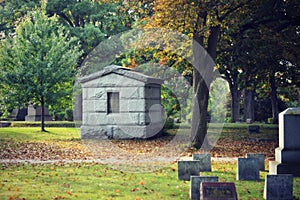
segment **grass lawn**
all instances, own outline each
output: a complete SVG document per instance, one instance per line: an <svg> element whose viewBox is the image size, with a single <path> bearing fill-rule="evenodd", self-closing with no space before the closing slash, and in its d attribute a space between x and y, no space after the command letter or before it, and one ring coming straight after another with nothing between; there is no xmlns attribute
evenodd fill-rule
<svg viewBox="0 0 300 200"><path fill-rule="evenodd" d="M107 165L91 163L55 163L53 164L0 164L1 169L0 186L0 199L95 199L189 199L189 193L190 183L186 181L179 181L177 177L177 165L171 163L166 167L153 172L143 173L139 172L135 173L123 172L112 169ZM44 133L40 132L38 127L31 127L15 128L0 128L0 159L24 158L27 159L48 160L55 159L80 159L87 154L84 150L80 140L79 133L75 128L47 128L48 132ZM218 143L212 152L216 155L227 155L229 151L232 156L244 155L245 152L252 153L256 151L262 151L266 150L268 155L277 146L277 142L249 142L248 138L276 139L278 136L277 127L270 126L261 128L261 134L247 134L246 125L225 125L222 134ZM260 172L261 177L261 181L236 181L236 163L220 162L212 162L212 172L206 172L200 175L215 175L219 177L219 181L235 182L237 189L239 199L263 199L262 197L266 172ZM295 199L300 199L300 178L294 178L294 193ZM128 141L128 144L122 142L122 145L129 146L151 144L155 145L155 140L153 141ZM181 134L188 134L188 130L182 130ZM230 147L240 144L239 148ZM31 154L25 154L30 150ZM248 149L255 149L255 151L251 151ZM170 130L170 135L174 132ZM193 151L187 153L196 153ZM244 150L241 154L241 149Z"/></svg>
<svg viewBox="0 0 300 200"><path fill-rule="evenodd" d="M176 165L171 163L169 167L150 173L125 173L113 170L104 165L92 164L49 164L39 165L20 164L16 165L1 165L0 192L0 199L133 199L188 199L190 186L188 181L179 181L177 178L177 172ZM220 181L235 182L239 199L244 200L263 199L264 179L267 172L261 172L261 181L236 181L236 163L228 163L212 162L212 172L206 172L202 175L211 175L218 176ZM295 199L300 199L300 178L294 178L294 193Z"/></svg>

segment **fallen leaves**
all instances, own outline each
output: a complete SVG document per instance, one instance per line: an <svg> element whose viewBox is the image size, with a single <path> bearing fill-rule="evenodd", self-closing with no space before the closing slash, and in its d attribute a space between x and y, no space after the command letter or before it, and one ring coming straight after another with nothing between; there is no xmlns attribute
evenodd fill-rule
<svg viewBox="0 0 300 200"><path fill-rule="evenodd" d="M117 140L109 141L108 145L101 147L101 143L88 143L78 140L54 141L55 140L45 141L23 141L5 140L0 143L0 159L5 159L36 160L40 161L63 160L73 160L77 159L79 160L106 159L108 160L115 156L124 156L123 160L130 160L134 161L139 159L138 155L142 155L145 160L149 159L148 155L153 157L157 156L168 157L173 153L177 155L178 151L172 149L178 148L175 146L166 147L171 141L173 137L169 136L163 137L151 140ZM212 157L243 157L247 153L264 153L266 157L272 159L274 156L274 149L278 146L278 142L270 141L256 141L244 139L237 140L233 140L229 138L221 138L210 152ZM202 153L201 150L197 150L189 148L182 148L180 156L190 156L196 153ZM170 169L174 171L176 169Z"/></svg>
<svg viewBox="0 0 300 200"><path fill-rule="evenodd" d="M4 141L6 142L1 142L0 147L0 159L9 159L32 160L51 160L70 159L68 160L77 159L89 159L91 153L85 150L85 147L79 142L67 141L69 142L24 142Z"/></svg>

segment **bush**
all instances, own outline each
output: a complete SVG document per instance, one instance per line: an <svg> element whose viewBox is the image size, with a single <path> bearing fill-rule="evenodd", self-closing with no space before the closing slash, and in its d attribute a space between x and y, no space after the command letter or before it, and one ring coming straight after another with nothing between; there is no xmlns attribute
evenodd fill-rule
<svg viewBox="0 0 300 200"><path fill-rule="evenodd" d="M49 121L51 122L46 121L45 123L45 127L75 127L75 123L74 122L58 121L60 122ZM11 122L10 128L11 127L39 127L41 126L41 122Z"/></svg>

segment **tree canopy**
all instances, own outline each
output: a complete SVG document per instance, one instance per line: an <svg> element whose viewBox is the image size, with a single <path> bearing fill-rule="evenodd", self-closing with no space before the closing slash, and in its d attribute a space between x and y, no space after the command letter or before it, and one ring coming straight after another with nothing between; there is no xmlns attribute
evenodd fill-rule
<svg viewBox="0 0 300 200"><path fill-rule="evenodd" d="M16 28L16 35L14 38L5 40L2 43L0 63L1 71L1 88L7 92L5 96L5 105L18 104L27 104L29 100L42 106L42 131L44 131L44 124L43 111L44 106L57 103L61 98L71 99L74 74L78 59L81 54L77 39L73 37L69 37L67 33L62 26L57 25L57 17L48 18L44 11L35 10L28 15Z"/></svg>

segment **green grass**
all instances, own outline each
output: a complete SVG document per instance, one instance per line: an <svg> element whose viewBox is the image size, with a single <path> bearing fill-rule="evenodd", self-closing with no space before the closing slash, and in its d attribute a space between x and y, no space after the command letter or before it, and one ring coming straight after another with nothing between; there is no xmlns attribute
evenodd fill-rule
<svg viewBox="0 0 300 200"><path fill-rule="evenodd" d="M154 173L125 173L111 169L104 165L92 164L67 164L63 166L51 165L18 165L2 166L0 182L1 186L0 191L0 199L8 199L11 197L22 199L112 199L169 199L188 199L189 184L186 182L178 181L176 173L171 167L163 169Z"/></svg>
<svg viewBox="0 0 300 200"><path fill-rule="evenodd" d="M80 133L78 129L74 128L46 128L47 132L41 132L39 127L9 127L5 128L1 128L0 131L0 141L8 140L12 140L18 142L22 141L26 142L31 141L52 141L69 140L80 139Z"/></svg>
<svg viewBox="0 0 300 200"><path fill-rule="evenodd" d="M175 164L151 173L128 173L114 170L104 165L94 164L54 164L36 165L20 164L18 165L0 165L1 169L0 186L0 199L59 199L150 199L188 199L190 186L188 181L180 181L177 177L177 170ZM212 172L206 172L201 175L211 175L220 177L218 181L235 182L238 194L240 200L263 199L264 180L267 172L261 172L260 177L261 181L236 181L236 163L213 162L212 168ZM294 193L295 199L300 198L300 178L294 178Z"/></svg>
<svg viewBox="0 0 300 200"><path fill-rule="evenodd" d="M155 172L141 173L133 173L123 172L111 169L108 165L76 163L68 164L57 163L55 164L0 164L1 169L0 186L0 199L87 199L188 199L189 193L190 183L185 181L179 181L177 177L177 168L176 164L172 164ZM79 140L79 133L77 129L73 128L47 128L48 132L40 132L39 127L20 128L14 127L0 129L0 143L4 141L21 142L39 141L64 142ZM205 172L200 175L214 175L219 177L219 181L235 182L239 198L244 200L263 199L262 192L263 194L265 175L269 172L260 172L261 181L236 181L236 163L212 162L212 172ZM247 133L247 126L238 124L239 128L225 126L222 133L221 138L229 137L232 139L239 140L248 137L277 138L278 134L277 128L261 127L261 134L251 134ZM294 193L295 199L300 199L300 178L294 178ZM188 134L188 130L182 130L181 134Z"/></svg>

